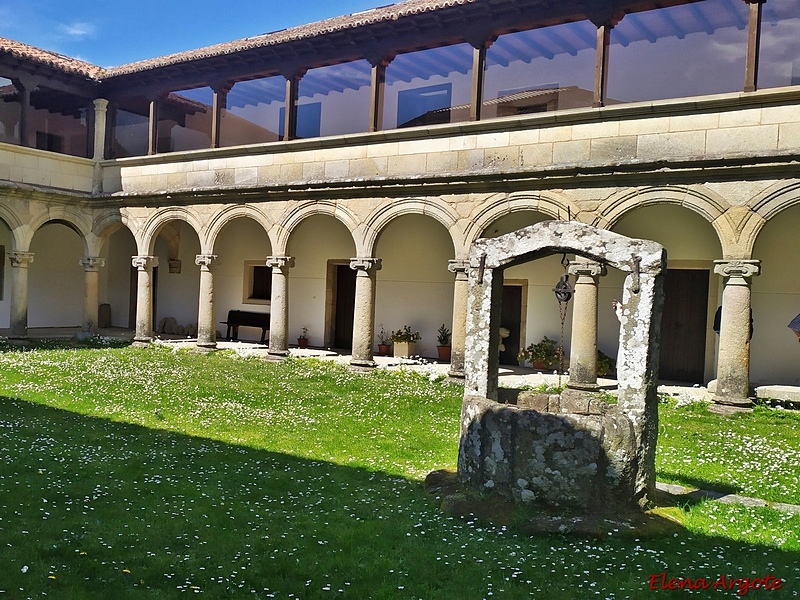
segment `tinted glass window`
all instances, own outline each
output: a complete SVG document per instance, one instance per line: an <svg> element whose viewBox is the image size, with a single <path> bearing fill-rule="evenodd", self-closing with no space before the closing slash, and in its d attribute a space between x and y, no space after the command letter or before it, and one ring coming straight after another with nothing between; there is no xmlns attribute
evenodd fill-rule
<svg viewBox="0 0 800 600"><path fill-rule="evenodd" d="M800 0L770 0L763 5L761 39L761 47L759 61L758 87L773 87L793 85L800 85Z"/></svg>

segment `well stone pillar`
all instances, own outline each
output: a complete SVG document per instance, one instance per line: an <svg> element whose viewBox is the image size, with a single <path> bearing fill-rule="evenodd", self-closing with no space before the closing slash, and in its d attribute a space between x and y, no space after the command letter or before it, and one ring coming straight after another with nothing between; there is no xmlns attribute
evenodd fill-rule
<svg viewBox="0 0 800 600"><path fill-rule="evenodd" d="M717 412L726 412L740 410L747 410L751 408L749 377L751 321L751 300L750 279L760 273L760 260L716 260L714 271L725 278L722 300L722 309L720 325L717 373L717 385L714 400L715 404L711 408Z"/></svg>
<svg viewBox="0 0 800 600"><path fill-rule="evenodd" d="M136 324L134 339L134 346L147 346L152 340L153 333L152 294L152 276L153 268L158 266L159 260L157 256L143 256L132 256L132 266L137 269L137 291Z"/></svg>
<svg viewBox="0 0 800 600"><path fill-rule="evenodd" d="M205 254L198 254L195 259L195 263L200 266L199 306L198 313L197 345L198 349L213 350L217 347L216 337L213 269L218 259L217 255Z"/></svg>
<svg viewBox="0 0 800 600"><path fill-rule="evenodd" d="M382 266L381 259L365 257L351 258L350 268L356 271L355 299L352 354L350 364L353 368L371 368L375 366L373 354L374 320L375 315L376 273Z"/></svg>
<svg viewBox="0 0 800 600"><path fill-rule="evenodd" d="M295 257L283 256L269 256L265 264L272 268L272 276L269 343L268 354L273 357L279 358L288 356L288 277L289 269L295 266Z"/></svg>
<svg viewBox="0 0 800 600"><path fill-rule="evenodd" d="M81 330L77 336L82 339L90 337L96 333L97 329L99 301L99 269L105 266L105 259L97 257L84 257L78 262L84 269L84 316Z"/></svg>
<svg viewBox="0 0 800 600"><path fill-rule="evenodd" d="M28 266L34 261L34 253L18 251L9 253L9 260L12 268L10 285L11 289L10 316L10 339L26 339L28 335Z"/></svg>
<svg viewBox="0 0 800 600"><path fill-rule="evenodd" d="M461 379L465 377L464 370L465 358L466 324L469 286L467 272L469 268L469 260L450 260L448 264L448 270L455 274L455 279L453 297L453 314L451 340L451 360L449 376L454 378Z"/></svg>
<svg viewBox="0 0 800 600"><path fill-rule="evenodd" d="M568 387L573 389L588 390L597 390L597 358L598 278L606 274L606 266L593 261L572 262L568 268L568 273L577 277L574 288L573 301L571 344Z"/></svg>

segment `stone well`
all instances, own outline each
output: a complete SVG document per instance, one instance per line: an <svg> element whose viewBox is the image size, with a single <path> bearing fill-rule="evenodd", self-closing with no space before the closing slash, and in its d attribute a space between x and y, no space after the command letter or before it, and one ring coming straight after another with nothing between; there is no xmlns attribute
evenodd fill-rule
<svg viewBox="0 0 800 600"><path fill-rule="evenodd" d="M667 252L655 242L630 238L577 222L547 221L496 238L476 240L470 251L464 400L462 406L458 477L463 484L526 502L537 501L556 507L610 511L649 504L655 493L655 450L658 432L657 399L658 358L663 276ZM617 362L618 385L616 406L599 401L594 392L571 388L556 396L521 394L513 404L498 399L498 355L503 269L555 253L572 254L626 272L620 318L620 349Z"/></svg>

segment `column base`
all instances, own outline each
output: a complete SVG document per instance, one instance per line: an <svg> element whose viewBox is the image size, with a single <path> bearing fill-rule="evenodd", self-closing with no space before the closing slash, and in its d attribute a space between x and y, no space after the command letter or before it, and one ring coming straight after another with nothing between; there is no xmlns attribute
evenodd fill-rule
<svg viewBox="0 0 800 600"><path fill-rule="evenodd" d="M134 338L133 342L132 342L131 346L137 348L144 348L149 347L152 341L152 338Z"/></svg>
<svg viewBox="0 0 800 600"><path fill-rule="evenodd" d="M354 360L350 360L349 367L351 371L361 372L365 372L373 370L378 364L373 360L367 360L358 359Z"/></svg>
<svg viewBox="0 0 800 600"><path fill-rule="evenodd" d="M96 334L96 332L90 331L84 331L82 330L75 334L75 338L79 341L84 341L93 338Z"/></svg>
<svg viewBox="0 0 800 600"><path fill-rule="evenodd" d="M739 404L721 403L716 400L713 403L709 405L708 410L712 413L724 416L729 416L735 414L748 413L753 412L752 406L752 402L748 402L747 404Z"/></svg>
<svg viewBox="0 0 800 600"><path fill-rule="evenodd" d="M195 351L201 353L207 353L216 351L218 349L216 341L211 343L197 343L195 347Z"/></svg>
<svg viewBox="0 0 800 600"><path fill-rule="evenodd" d="M596 383L585 383L567 381L567 388L577 390L583 391L596 392L600 391L600 385Z"/></svg>
<svg viewBox="0 0 800 600"><path fill-rule="evenodd" d="M266 358L267 360L278 361L282 361L287 359L289 355L289 350L281 351L268 351Z"/></svg>

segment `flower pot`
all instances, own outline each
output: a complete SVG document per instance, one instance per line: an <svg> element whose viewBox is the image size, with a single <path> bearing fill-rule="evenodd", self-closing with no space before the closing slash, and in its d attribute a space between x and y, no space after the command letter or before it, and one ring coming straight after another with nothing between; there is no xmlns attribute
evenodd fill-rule
<svg viewBox="0 0 800 600"><path fill-rule="evenodd" d="M392 345L388 344L380 344L379 342L378 347L378 355L383 356L388 356Z"/></svg>
<svg viewBox="0 0 800 600"><path fill-rule="evenodd" d="M303 337L299 337L297 340L298 342L298 346L299 348L304 349L308 347L308 338Z"/></svg>
<svg viewBox="0 0 800 600"><path fill-rule="evenodd" d="M438 357L439 361L444 362L451 362L451 345L441 346L440 344L437 348Z"/></svg>
<svg viewBox="0 0 800 600"><path fill-rule="evenodd" d="M409 357L414 355L416 350L416 342L394 342L393 349L393 357Z"/></svg>

